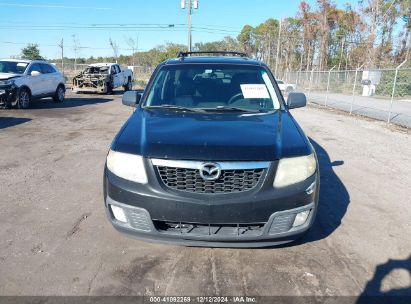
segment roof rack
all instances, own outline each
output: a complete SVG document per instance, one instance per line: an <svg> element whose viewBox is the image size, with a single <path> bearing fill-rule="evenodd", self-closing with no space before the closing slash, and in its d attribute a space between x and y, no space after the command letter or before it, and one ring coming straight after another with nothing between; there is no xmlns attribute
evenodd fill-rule
<svg viewBox="0 0 411 304"><path fill-rule="evenodd" d="M219 55L226 56L228 55L248 58L248 54L247 53L239 52L220 51L219 51L196 51L192 52L179 52L177 56L179 58L183 58L194 55L208 54L209 55Z"/></svg>

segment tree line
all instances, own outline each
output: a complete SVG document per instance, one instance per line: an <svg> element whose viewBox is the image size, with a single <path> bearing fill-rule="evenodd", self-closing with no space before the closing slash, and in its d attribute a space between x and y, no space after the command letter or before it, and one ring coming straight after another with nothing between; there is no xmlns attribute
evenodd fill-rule
<svg viewBox="0 0 411 304"><path fill-rule="evenodd" d="M282 20L269 19L256 27L245 25L237 39L242 49L271 64L278 64L280 70L310 70L314 68L321 70L325 70L335 66L339 69L354 69L362 64L366 68L381 68L394 66L410 56L411 42L411 0L360 0L357 9L347 3L344 8L338 8L334 2L329 0L317 0L313 8L305 1L301 1L298 11L294 17L289 17Z"/></svg>
<svg viewBox="0 0 411 304"><path fill-rule="evenodd" d="M279 20L271 18L255 27L245 24L237 37L228 36L221 40L212 42L202 42L194 43L193 51L241 51L249 53L254 57L267 63L274 71L321 70L326 70L332 67L339 70L354 69L360 66L367 68L378 68L393 67L406 59L410 59L411 39L411 0L360 0L355 8L350 3L339 9L332 0L317 0L312 7L305 1L301 1L295 16ZM153 67L162 61L176 56L178 52L188 50L185 45L170 43L142 52L136 52L131 55L120 55L116 57L100 57L78 58L76 63L85 63L109 61L116 61L121 64ZM65 62L73 62L74 59L65 58Z"/></svg>

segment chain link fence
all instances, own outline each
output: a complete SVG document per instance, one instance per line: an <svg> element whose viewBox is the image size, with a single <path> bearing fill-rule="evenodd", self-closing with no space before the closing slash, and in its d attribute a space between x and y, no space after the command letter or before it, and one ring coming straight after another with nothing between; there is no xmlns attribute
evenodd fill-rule
<svg viewBox="0 0 411 304"><path fill-rule="evenodd" d="M411 128L411 68L399 68L395 69L364 70L360 68L356 70L337 70L333 68L327 71L319 71L314 69L310 71L286 71L280 75L283 81L290 84L295 84L296 90L306 93L309 102L349 112L351 114L358 114ZM129 68L133 70L135 88L144 88L154 70L154 67L144 66L123 66L123 68ZM67 64L55 63L56 67L64 73L68 87L72 82L72 78L86 68L89 64Z"/></svg>
<svg viewBox="0 0 411 304"><path fill-rule="evenodd" d="M346 111L352 114L358 114L369 117L408 127L411 127L411 68L402 68L400 66L396 69L363 70L365 69L336 71L335 68L325 71L316 71L318 70L285 72L282 75L282 79L287 83L295 84L297 91L304 92L307 96L309 102Z"/></svg>

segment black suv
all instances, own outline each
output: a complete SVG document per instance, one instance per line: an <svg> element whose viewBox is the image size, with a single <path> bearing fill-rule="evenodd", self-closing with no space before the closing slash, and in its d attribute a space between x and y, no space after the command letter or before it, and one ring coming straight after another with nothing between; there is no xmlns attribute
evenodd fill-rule
<svg viewBox="0 0 411 304"><path fill-rule="evenodd" d="M165 61L156 68L144 92L131 91L124 94L123 103L137 108L115 137L107 157L104 178L104 197L108 218L116 229L143 239L203 246L240 247L254 247L274 245L292 241L303 235L313 224L318 206L319 174L316 154L308 139L290 113L288 109L306 106L306 99L303 93L290 93L286 104L270 69L264 63L248 58L246 54L226 52L204 56L194 52L179 54L178 58Z"/></svg>

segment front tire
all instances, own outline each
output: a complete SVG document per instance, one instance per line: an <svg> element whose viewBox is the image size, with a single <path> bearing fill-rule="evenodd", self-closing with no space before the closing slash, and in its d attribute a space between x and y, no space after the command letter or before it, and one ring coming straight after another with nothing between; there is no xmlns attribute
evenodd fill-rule
<svg viewBox="0 0 411 304"><path fill-rule="evenodd" d="M31 95L28 89L26 88L21 88L18 92L16 105L18 109L27 109L30 107L31 101Z"/></svg>
<svg viewBox="0 0 411 304"><path fill-rule="evenodd" d="M106 94L108 95L113 94L113 88L111 84L112 83L107 83L106 86Z"/></svg>
<svg viewBox="0 0 411 304"><path fill-rule="evenodd" d="M65 90L64 86L60 85L59 85L56 90L55 95L53 97L54 102L58 103L62 103L64 101L65 97Z"/></svg>
<svg viewBox="0 0 411 304"><path fill-rule="evenodd" d="M129 77L127 84L124 86L123 87L125 92L127 91L131 91L132 89L132 81Z"/></svg>

